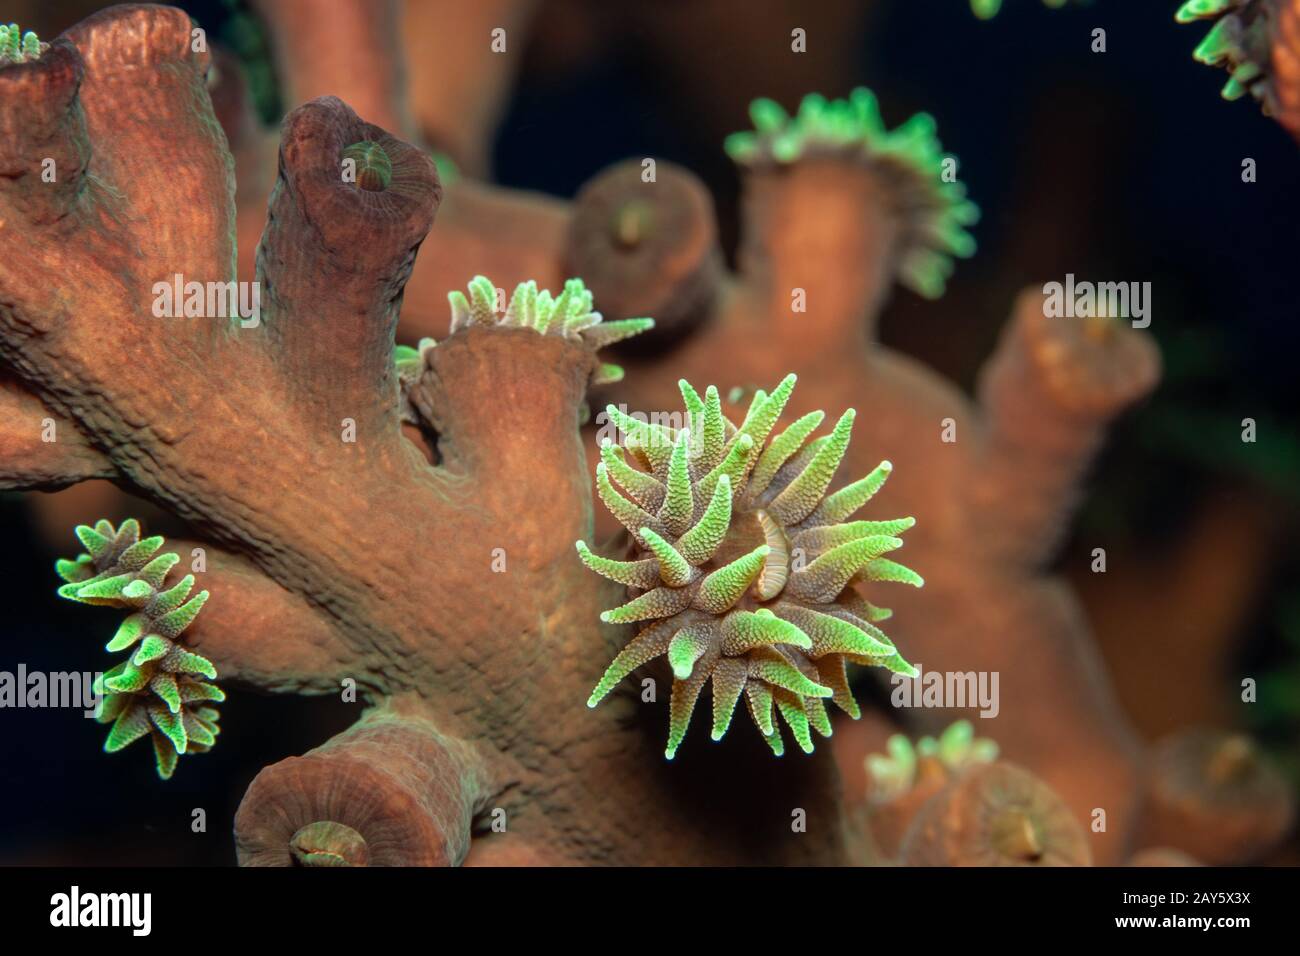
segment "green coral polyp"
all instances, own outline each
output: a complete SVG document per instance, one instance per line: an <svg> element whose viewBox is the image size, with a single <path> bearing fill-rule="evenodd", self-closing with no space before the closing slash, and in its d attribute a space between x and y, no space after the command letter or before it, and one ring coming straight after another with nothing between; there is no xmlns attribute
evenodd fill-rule
<svg viewBox="0 0 1300 956"><path fill-rule="evenodd" d="M1275 94L1271 77L1272 17L1267 10L1265 0L1189 0L1178 9L1175 16L1178 23L1188 23L1203 19L1212 19L1217 21L1192 54L1199 63L1226 68L1231 76L1221 91L1223 99L1236 100L1250 94L1261 103L1266 115L1275 112Z"/></svg>
<svg viewBox="0 0 1300 956"><path fill-rule="evenodd" d="M811 156L830 155L869 165L886 177L899 196L897 207L904 212L897 275L902 283L926 298L940 297L953 270L953 257L966 258L975 253L976 241L965 228L979 221L979 208L966 197L966 187L955 178L956 158L943 152L932 116L919 112L892 131L886 128L873 92L859 87L846 99L829 100L818 94L805 95L796 114L790 117L780 105L769 99L754 100L749 111L755 130L735 133L726 139L726 151L739 164L754 167L791 164Z"/></svg>
<svg viewBox="0 0 1300 956"><path fill-rule="evenodd" d="M919 738L915 744L903 734L894 734L886 742L886 755L873 754L865 758L875 797L885 800L902 794L911 789L916 778L918 759L923 757L935 759L952 773L975 764L994 762L999 754L999 747L992 739L975 737L973 725L967 720L958 720L945 729L937 738L927 736Z"/></svg>
<svg viewBox="0 0 1300 956"><path fill-rule="evenodd" d="M578 277L567 281L559 295L551 295L550 289L539 289L534 281L520 282L502 310L498 311L497 288L487 276L474 276L469 283L469 296L456 289L446 296L451 306L451 333L476 325L533 330L542 336L560 336L594 351L654 328L654 319L622 319L609 323L595 310L590 291ZM417 348L397 345L393 356L399 378L408 384L420 377L430 350L436 345L432 338L423 338ZM603 362L591 378L592 385L605 385L623 379L623 367Z"/></svg>
<svg viewBox="0 0 1300 956"><path fill-rule="evenodd" d="M212 661L183 647L179 638L199 614L209 595L207 591L191 594L196 580L190 574L168 587L166 577L181 559L174 553L159 553L165 541L160 535L141 539L139 523L130 518L117 529L108 521L76 527L76 534L86 551L73 560L58 560L55 570L66 583L58 589L59 596L83 603L116 607L131 611L105 648L110 652L131 651L128 658L98 678L94 690L103 698L96 719L112 724L104 749L112 753L149 734L154 745L158 774L165 780L173 774L180 754L204 752L211 748L218 733L218 712L209 705L224 700L224 693L209 681L218 676Z"/></svg>
<svg viewBox="0 0 1300 956"><path fill-rule="evenodd" d="M351 144L343 150L343 158L354 162L355 181L358 187L368 191L381 192L389 186L392 178L392 162L380 143L366 140Z"/></svg>
<svg viewBox="0 0 1300 956"><path fill-rule="evenodd" d="M857 595L855 585L886 581L923 584L917 573L884 557L902 545L900 534L915 523L910 517L883 522L847 520L881 488L892 467L885 461L870 475L830 495L825 494L848 447L854 412L846 411L829 435L809 438L825 417L821 411L805 415L768 442L794 387L795 375L788 375L770 395L758 390L739 427L723 415L718 390L711 385L702 397L684 380L679 383L689 422L682 430L639 420L609 405L608 417L626 435L624 445L604 445L596 479L599 497L633 537L630 561L597 556L584 541L575 542L580 559L592 570L629 588L630 601L600 615L607 623L642 623L639 633L613 660L587 701L594 708L626 675L655 658L666 657L674 676L666 757L676 755L704 685L712 680L712 738L723 738L742 696L755 726L777 756L785 751L778 715L805 753L813 750L812 730L829 737L832 728L823 702L829 700L856 719L860 713L847 681L846 663L880 666L913 677L916 673L876 624L890 615Z"/></svg>
<svg viewBox="0 0 1300 956"><path fill-rule="evenodd" d="M0 26L0 67L9 63L21 63L39 60L43 52L48 48L48 44L43 44L33 31L22 32L16 23Z"/></svg>
<svg viewBox="0 0 1300 956"><path fill-rule="evenodd" d="M986 20L996 17L1003 5L1003 0L971 0L970 4L972 12L979 18ZM1066 6L1068 0L1042 0L1044 5L1053 9L1060 9Z"/></svg>

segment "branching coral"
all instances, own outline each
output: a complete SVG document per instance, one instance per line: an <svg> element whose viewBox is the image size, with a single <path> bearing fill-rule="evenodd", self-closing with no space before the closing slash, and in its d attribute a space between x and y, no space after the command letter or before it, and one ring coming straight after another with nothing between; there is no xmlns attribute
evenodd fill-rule
<svg viewBox="0 0 1300 956"><path fill-rule="evenodd" d="M817 94L806 96L793 118L771 99L754 100L750 113L756 130L732 134L724 145L734 161L746 166L780 165L827 155L867 164L889 185L894 202L908 213L904 221L907 231L898 241L898 277L901 282L925 297L939 298L953 269L952 256L967 258L975 252L975 241L964 228L978 221L979 209L967 199L964 185L956 179L957 159L944 153L935 133L935 121L929 114L917 113L894 131L886 130L874 93L859 87L845 100L829 100Z"/></svg>
<svg viewBox="0 0 1300 956"><path fill-rule="evenodd" d="M262 321L246 325L223 314L160 321L151 311L153 284L176 274L221 284L236 278L232 160L209 105L207 54L192 48L189 17L163 6L123 6L97 14L51 44L38 62L0 68L0 220L7 255L0 259L0 359L5 363L3 446L21 452L1 473L6 488L33 488L105 475L186 519L206 553L209 602L184 637L230 681L293 694L357 690L357 723L318 748L263 769L249 787L235 820L238 855L244 864L440 864L507 859L551 863L843 863L860 857L846 831L833 762L826 751L775 767L764 749L729 740L711 757L746 800L701 800L700 778L671 763L624 698L593 711L582 706L593 681L626 633L598 622L622 588L586 571L571 549L592 536L592 500L578 413L600 365L591 348L599 324L573 335L530 328L470 320L435 345L393 358L404 289L442 196L428 156L327 96L294 109L281 130L279 173L256 258ZM392 174L365 185L344 174L345 151L357 143L377 143ZM403 393L437 451L433 465L402 432ZM30 173L49 155L58 159L59 181L46 184ZM819 824L797 835L788 824L796 806ZM577 289L561 314L593 316ZM46 418L55 424L58 442L32 440ZM470 839L477 817L504 823ZM160 135L179 162L158 164Z"/></svg>
<svg viewBox="0 0 1300 956"><path fill-rule="evenodd" d="M1041 295L1025 295L984 373L977 402L872 339L895 277L933 292L966 222L926 123L912 121L926 164L908 166L841 139L778 162L756 130L743 171L746 195L738 272L724 270L707 194L690 173L661 164L655 183L617 166L569 204L462 180L445 193L424 154L326 97L294 109L278 136L223 115L239 164L237 249L230 159L208 103L206 57L189 48L189 18L167 9L132 7L102 13L49 46L38 61L0 70L0 220L13 253L0 262L0 356L5 360L4 486L49 488L105 476L178 512L206 539L212 600L186 636L231 679L283 692L328 693L350 678L372 709L332 742L264 770L249 788L235 827L244 863L454 863L466 859L547 862L844 862L859 851L842 837L834 774L822 748L805 761L752 761L740 734L708 755L750 799L720 802L691 775L689 747L670 765L636 719L645 708L618 694L593 713L581 707L597 669L634 635L596 623L623 589L588 573L571 552L574 539L592 540L590 488L574 423L599 365L581 338L504 325L502 299L438 343L393 353L398 308L406 341L446 331L444 297L478 273L555 288L563 275L584 275L613 320L649 313L664 319L666 351L627 355L628 375L601 396L640 411L676 405L679 379L717 382L723 396L799 369L803 384L785 410L797 421L817 408L867 407L844 467L856 475L872 470L860 448L885 448L909 480L881 492L891 512L924 517L907 540L928 581L922 601L901 590L893 634L910 659L931 668L1003 674L1002 712L989 723L1005 752L1062 793L1076 822L1104 807L1111 829L1090 837L1100 860L1123 860L1136 805L1135 741L1111 700L1077 602L1043 569L1110 420L1154 386L1159 358L1142 334L1119 326L1104 336L1044 315ZM396 90L396 57L381 70L356 70L351 44L374 41L384 21L347 2L362 28L279 31L289 62L313 73L287 101L341 91L372 121L412 139ZM202 321L161 326L146 317L150 284L178 272L225 282L235 256L267 293L260 330ZM472 818L492 807L509 817L509 831L469 841ZM436 449L433 467L401 436L400 419L418 420ZM787 816L794 805L830 822L792 840ZM356 146L365 165L365 183L343 181L338 164ZM37 186L32 170L53 154L60 179ZM58 424L57 444L31 438L45 418ZM156 163L162 129L178 165ZM659 562L642 534L630 558ZM311 2L272 6L311 19ZM647 457L638 473L668 488ZM931 715L899 716L937 730ZM345 418L358 440L338 439Z"/></svg>
<svg viewBox="0 0 1300 956"><path fill-rule="evenodd" d="M700 692L712 680L714 741L723 738L742 694L754 724L777 756L785 752L773 705L805 752L813 752L812 730L829 737L832 728L822 700L828 697L849 716L860 716L846 678L846 662L880 666L913 677L916 673L876 624L891 613L863 601L850 585L859 581L923 584L916 572L882 556L902 546L900 535L915 519L847 522L883 485L893 466L883 461L871 474L827 497L827 490L848 448L854 413L846 411L829 435L809 440L825 416L820 411L806 414L767 443L793 390L796 376L790 374L769 394L757 391L739 427L723 415L718 389L710 385L703 398L684 380L679 382L689 424L681 429L633 418L612 405L605 412L623 432L643 471L626 462L619 445L605 444L595 477L600 497L636 542L630 562L601 558L578 540L578 552L589 568L632 589L633 600L601 615L607 623L649 622L611 664L587 701L593 707L636 667L664 655L674 671L666 756L672 759L683 739Z"/></svg>
<svg viewBox="0 0 1300 956"><path fill-rule="evenodd" d="M594 309L593 297L580 278L569 279L558 297L553 297L549 290L538 290L536 281L530 280L517 286L508 303L503 305L504 290L499 290L485 276L475 276L469 284L469 299L457 289L448 294L451 311L451 333L474 326L494 328L516 328L529 329L539 334L561 337L582 346L594 354L605 347L652 329L655 323L652 318L636 318L607 322ZM394 357L400 385L403 420L414 425L426 424L434 419L432 410L419 411L415 387L428 364L431 350L437 346L433 337L425 337L414 347L398 345ZM624 373L622 367L612 363L601 363L592 377L592 384L609 384L621 380ZM580 414L584 422L590 413L584 401Z"/></svg>
<svg viewBox="0 0 1300 956"><path fill-rule="evenodd" d="M1300 2L1296 0L1187 0L1176 12L1178 22L1187 23L1202 19L1216 20L1213 27L1195 50L1195 59L1208 65L1225 67L1231 74L1221 93L1225 99L1236 100L1249 94L1259 101L1266 115L1275 116L1295 137L1300 138Z"/></svg>
<svg viewBox="0 0 1300 956"><path fill-rule="evenodd" d="M86 551L73 560L59 560L56 570L66 582L59 590L60 596L79 602L131 610L105 649L111 652L137 648L129 658L100 677L95 692L105 696L96 718L113 724L103 749L113 753L148 734L153 742L159 776L170 779L180 754L205 752L215 743L218 712L208 704L223 701L223 691L205 680L218 676L212 661L182 646L178 639L197 616L210 595L206 590L190 596L196 579L190 574L168 587L164 580L181 559L173 552L158 554L164 542L160 535L141 539L139 524L131 518L115 529L107 520L75 529Z"/></svg>

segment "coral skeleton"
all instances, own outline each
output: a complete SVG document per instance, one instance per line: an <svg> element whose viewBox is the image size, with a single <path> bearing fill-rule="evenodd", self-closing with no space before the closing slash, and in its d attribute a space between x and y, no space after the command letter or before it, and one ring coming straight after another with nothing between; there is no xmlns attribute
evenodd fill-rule
<svg viewBox="0 0 1300 956"><path fill-rule="evenodd" d="M135 649L127 659L97 678L95 690L103 699L95 717L102 723L113 723L103 749L112 753L147 735L152 738L159 777L171 778L181 754L206 752L216 742L218 712L208 704L223 701L224 693L208 681L218 676L212 661L187 649L179 640L209 598L207 590L191 595L196 580L191 573L168 587L166 577L181 559L175 552L159 553L165 541L160 535L141 539L139 523L131 518L115 529L106 519L75 530L86 551L73 560L58 560L56 570L66 583L58 590L61 597L87 604L116 607L131 611L105 648L112 652Z"/></svg>
<svg viewBox="0 0 1300 956"><path fill-rule="evenodd" d="M891 613L866 602L851 585L862 582L924 583L916 572L883 556L903 546L899 535L915 523L913 517L884 521L847 520L881 488L893 467L887 461L863 478L834 493L826 493L849 445L854 411L845 412L829 435L810 439L825 417L821 411L806 414L768 441L795 387L792 373L769 394L759 389L739 427L723 414L718 388L709 385L703 397L684 379L679 384L690 424L680 429L633 418L612 405L605 412L622 431L639 468L628 462L620 446L606 443L595 475L600 497L636 542L630 561L601 558L579 539L577 551L590 569L631 589L633 600L600 616L607 623L648 622L606 671L587 701L593 708L621 679L649 660L666 655L674 675L666 756L671 760L683 740L698 697L711 679L713 706L712 738L722 739L742 695L755 726L778 757L785 749L774 712L785 721L802 751L813 752L812 730L829 737L832 727L822 699L829 699L855 719L861 714L847 683L846 663L876 665L912 677L917 673L876 625Z"/></svg>

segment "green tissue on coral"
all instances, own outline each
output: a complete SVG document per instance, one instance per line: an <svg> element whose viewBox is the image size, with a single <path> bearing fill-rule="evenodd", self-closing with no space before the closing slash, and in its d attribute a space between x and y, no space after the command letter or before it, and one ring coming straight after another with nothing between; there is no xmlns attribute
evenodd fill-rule
<svg viewBox="0 0 1300 956"><path fill-rule="evenodd" d="M918 758L935 758L949 771L957 771L976 763L987 763L996 760L999 752L998 746L992 739L976 737L971 723L967 720L958 720L945 729L937 739L928 736L918 739L915 745L903 734L893 734L886 743L888 753L884 755L873 754L867 757L866 764L875 797L885 799L907 792L915 782Z"/></svg>
<svg viewBox="0 0 1300 956"><path fill-rule="evenodd" d="M649 318L632 318L608 322L594 308L593 296L580 278L569 278L559 296L552 296L549 290L539 290L536 282L531 280L516 287L508 302L499 304L497 289L490 279L480 275L473 278L468 285L468 296L456 289L448 295L451 311L451 334L470 326L531 329L542 335L560 336L584 346L593 352L652 328L655 322ZM427 354L436 344L433 339L422 339L418 348L397 346L394 357L399 378L408 384L419 378L424 366ZM591 382L596 385L618 382L623 376L623 368L605 362L599 366Z"/></svg>
<svg viewBox="0 0 1300 956"><path fill-rule="evenodd" d="M935 120L928 114L919 112L894 130L886 129L873 92L859 87L846 99L828 100L817 93L804 97L796 114L790 117L780 105L769 99L756 99L749 110L755 129L729 135L724 146L734 161L747 166L786 165L815 155L832 155L867 164L879 172L896 195L898 208L904 211L901 229L898 276L901 282L928 299L940 297L953 270L953 257L966 258L973 255L977 244L966 228L979 220L979 208L966 197L966 187L955 178L956 158L944 152L936 134Z"/></svg>
<svg viewBox="0 0 1300 956"><path fill-rule="evenodd" d="M848 521L882 486L893 467L885 461L869 475L831 494L825 494L848 446L854 412L845 412L828 436L810 438L825 416L820 411L803 416L768 442L796 383L791 374L770 394L758 391L739 426L723 416L718 390L711 385L702 398L684 379L680 384L688 426L679 429L633 417L610 405L605 412L626 437L626 445L605 444L595 480L601 500L633 536L631 561L598 556L582 541L575 542L580 558L591 570L629 587L631 601L600 615L608 623L644 622L641 630L608 667L587 701L593 707L638 666L665 656L673 673L667 758L675 756L705 683L712 681L714 741L725 735L742 695L760 734L778 756L785 748L775 715L784 720L803 751L813 751L812 730L829 737L832 728L823 701L828 699L855 718L860 714L847 682L846 663L881 666L913 677L917 673L876 625L890 614L859 597L854 586L882 582L924 583L914 571L883 557L903 545L900 535L915 523L910 517L885 521Z"/></svg>
<svg viewBox="0 0 1300 956"><path fill-rule="evenodd" d="M1271 59L1273 18L1267 8L1266 0L1187 0L1175 14L1178 23L1188 23L1201 19L1213 19L1217 21L1194 52L1194 58L1203 64L1224 67L1231 75L1222 90L1222 96L1229 100L1240 99L1248 93L1261 102L1264 112L1269 115L1276 111L1275 92L1271 75Z"/></svg>
<svg viewBox="0 0 1300 956"><path fill-rule="evenodd" d="M0 66L13 62L20 63L38 60L49 44L42 44L35 32L29 31L23 33L15 22L8 25L0 25Z"/></svg>
<svg viewBox="0 0 1300 956"><path fill-rule="evenodd" d="M149 734L153 742L159 776L170 779L180 754L205 752L216 742L218 713L210 704L224 700L224 692L207 681L218 676L212 661L183 647L179 637L197 616L209 596L207 590L191 596L195 580L190 574L168 587L166 577L180 560L176 553L159 553L165 540L159 536L141 539L139 523L131 518L115 529L106 519L75 530L86 551L73 560L58 560L55 570L66 583L58 589L59 596L82 603L118 607L130 612L106 647L110 652L134 649L127 659L98 678L94 690L104 698L96 716L101 723L113 723L104 750L112 753Z"/></svg>

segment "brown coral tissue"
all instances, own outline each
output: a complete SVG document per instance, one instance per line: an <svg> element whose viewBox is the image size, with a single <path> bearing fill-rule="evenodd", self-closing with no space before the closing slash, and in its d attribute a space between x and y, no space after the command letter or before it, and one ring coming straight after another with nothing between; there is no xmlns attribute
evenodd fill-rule
<svg viewBox="0 0 1300 956"><path fill-rule="evenodd" d="M1296 741L1300 738L1300 445L1294 427L1295 251L1300 245L1300 0L1191 0L1165 18L1117 4L1104 30L1089 4L972 2L569 3L568 0L238 0L222 4L19 3L0 31L0 864L235 863L246 868L525 866L1191 867L1295 862ZM1195 61L1228 67L1222 102ZM113 725L104 739L54 710Z"/></svg>

